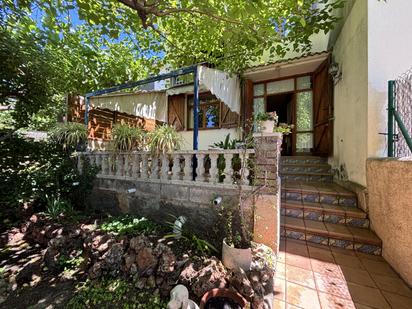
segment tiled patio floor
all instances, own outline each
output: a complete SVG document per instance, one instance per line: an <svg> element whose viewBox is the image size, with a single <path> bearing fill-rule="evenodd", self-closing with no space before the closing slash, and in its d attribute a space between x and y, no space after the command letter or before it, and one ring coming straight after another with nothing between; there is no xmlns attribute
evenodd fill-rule
<svg viewBox="0 0 412 309"><path fill-rule="evenodd" d="M377 308L412 309L412 291L382 257L357 253L353 251L287 239L281 239L275 282L275 299L274 308L307 308L311 309L322 308L355 308L362 309Z"/></svg>

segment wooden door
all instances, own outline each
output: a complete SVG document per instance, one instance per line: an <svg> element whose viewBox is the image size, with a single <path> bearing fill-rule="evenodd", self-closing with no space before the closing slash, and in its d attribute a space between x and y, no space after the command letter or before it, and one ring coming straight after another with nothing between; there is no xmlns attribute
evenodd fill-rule
<svg viewBox="0 0 412 309"><path fill-rule="evenodd" d="M333 81L328 71L329 67L330 59L326 59L314 73L314 99L313 103L314 121L314 142L313 155L326 156L332 155L333 149Z"/></svg>

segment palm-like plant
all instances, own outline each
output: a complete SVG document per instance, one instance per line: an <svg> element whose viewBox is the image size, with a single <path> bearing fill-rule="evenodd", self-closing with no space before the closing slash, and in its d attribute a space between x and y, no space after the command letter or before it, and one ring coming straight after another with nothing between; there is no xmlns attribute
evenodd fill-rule
<svg viewBox="0 0 412 309"><path fill-rule="evenodd" d="M68 123L58 124L55 128L51 133L51 137L58 143L62 145L65 150L73 150L83 143L87 141L87 129L85 125L80 123L66 122Z"/></svg>
<svg viewBox="0 0 412 309"><path fill-rule="evenodd" d="M141 150L144 148L146 139L146 133L143 129L134 127L130 127L124 124L118 124L113 127L112 133L112 145L114 150L121 151Z"/></svg>
<svg viewBox="0 0 412 309"><path fill-rule="evenodd" d="M180 149L182 143L182 139L179 133L172 127L166 124L155 127L155 130L149 133L149 143L148 145L151 152L158 154L163 153L169 153L174 151Z"/></svg>

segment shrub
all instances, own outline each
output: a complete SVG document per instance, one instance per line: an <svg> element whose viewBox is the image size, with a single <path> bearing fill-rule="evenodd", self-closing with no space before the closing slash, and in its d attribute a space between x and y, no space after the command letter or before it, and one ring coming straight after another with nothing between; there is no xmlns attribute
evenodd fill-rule
<svg viewBox="0 0 412 309"><path fill-rule="evenodd" d="M150 151L157 154L164 153L169 153L174 151L180 149L182 143L182 139L179 133L172 127L166 124L155 127L155 130L149 133L149 144L148 144Z"/></svg>
<svg viewBox="0 0 412 309"><path fill-rule="evenodd" d="M114 126L112 133L112 146L114 150L121 151L142 150L145 145L146 136L146 132L139 128L134 127L130 127L124 124L118 124Z"/></svg>
<svg viewBox="0 0 412 309"><path fill-rule="evenodd" d="M83 208L84 202L92 187L94 178L97 173L97 168L92 166L87 161L84 165L82 175L78 171L74 160L61 147L54 142L38 142L25 139L15 135L0 141L0 160L1 171L3 178L0 184L0 203L6 208L15 207L23 203L38 201L46 206L48 197L58 196L62 199L70 202L73 207L78 208Z"/></svg>
<svg viewBox="0 0 412 309"><path fill-rule="evenodd" d="M116 233L120 235L126 235L149 234L155 232L158 228L156 224L149 220L143 217L138 218L128 215L121 217L113 217L108 220L104 222L100 225L100 229L106 232L112 232Z"/></svg>
<svg viewBox="0 0 412 309"><path fill-rule="evenodd" d="M51 132L51 138L57 142L58 144L62 145L63 149L70 151L75 150L87 141L87 127L83 124L79 123L67 122L68 123L58 124Z"/></svg>

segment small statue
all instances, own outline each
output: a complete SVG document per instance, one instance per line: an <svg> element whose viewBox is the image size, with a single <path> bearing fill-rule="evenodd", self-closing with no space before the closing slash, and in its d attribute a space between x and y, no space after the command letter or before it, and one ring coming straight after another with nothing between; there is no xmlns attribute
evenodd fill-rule
<svg viewBox="0 0 412 309"><path fill-rule="evenodd" d="M183 285L177 285L171 290L170 295L170 300L167 306L167 309L199 309L199 308L196 303L189 299L189 293L187 288Z"/></svg>

